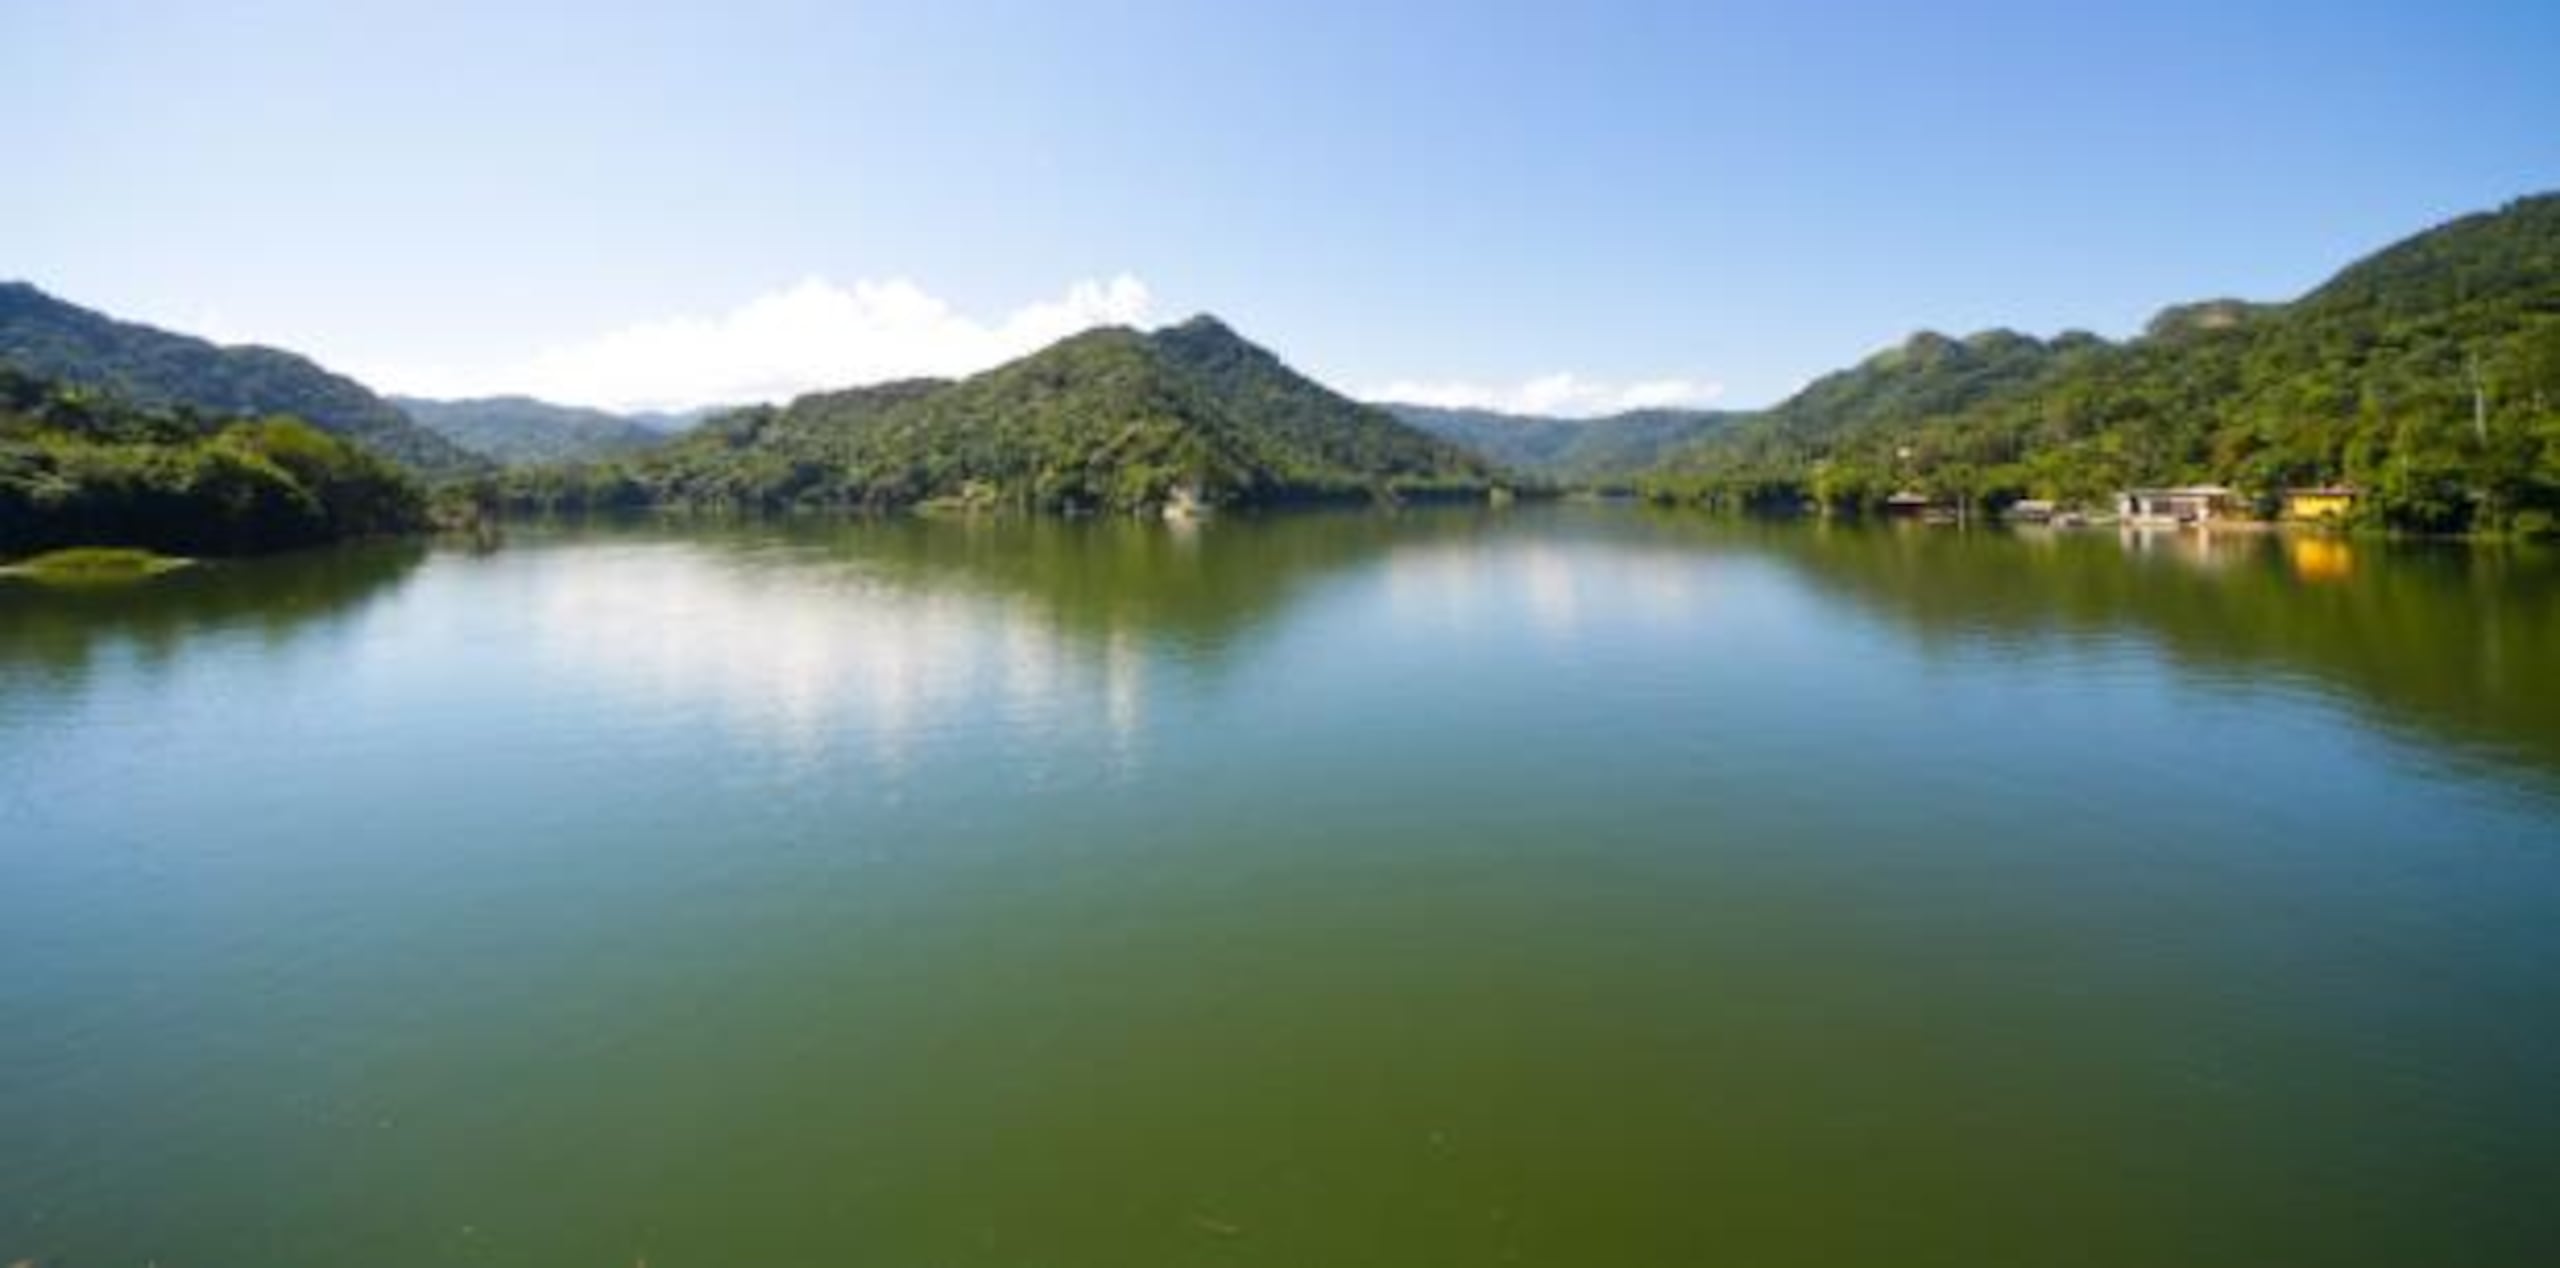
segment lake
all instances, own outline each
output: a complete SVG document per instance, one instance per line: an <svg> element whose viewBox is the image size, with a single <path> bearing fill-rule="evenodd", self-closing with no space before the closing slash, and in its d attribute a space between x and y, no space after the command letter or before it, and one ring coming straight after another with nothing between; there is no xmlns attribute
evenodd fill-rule
<svg viewBox="0 0 2560 1268"><path fill-rule="evenodd" d="M1739 525L1619 506L1237 517L1202 524L945 520L515 528L502 548L370 547L192 569L133 589L0 589L0 1259L52 1265L1660 1265L2549 1265L2560 1255L2560 561L2527 553L2323 539Z"/></svg>

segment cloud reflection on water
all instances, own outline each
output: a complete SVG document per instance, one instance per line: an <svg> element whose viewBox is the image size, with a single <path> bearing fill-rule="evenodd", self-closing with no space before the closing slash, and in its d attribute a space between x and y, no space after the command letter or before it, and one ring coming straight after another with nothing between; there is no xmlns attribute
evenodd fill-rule
<svg viewBox="0 0 2560 1268"><path fill-rule="evenodd" d="M956 718L997 717L1004 732L1041 735L1092 727L1119 768L1133 762L1144 714L1147 661L1133 636L1120 631L1100 641L1073 639L1030 597L888 579L854 561L784 554L745 554L689 544L580 550L551 569L537 591L533 626L545 665L672 708L707 708L734 734L798 761L813 762L844 744L858 747L883 772L902 775Z"/></svg>

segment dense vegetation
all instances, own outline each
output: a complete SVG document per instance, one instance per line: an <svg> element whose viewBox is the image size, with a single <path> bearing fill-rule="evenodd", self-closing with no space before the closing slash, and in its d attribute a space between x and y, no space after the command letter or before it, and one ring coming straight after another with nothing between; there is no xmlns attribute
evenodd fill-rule
<svg viewBox="0 0 2560 1268"><path fill-rule="evenodd" d="M425 496L412 480L385 461L294 418L224 419L185 408L145 408L95 390L45 380L0 363L0 556L16 556L63 546L124 546L191 554L246 553L419 528L426 520Z"/></svg>
<svg viewBox="0 0 2560 1268"><path fill-rule="evenodd" d="M437 400L394 396L389 400L412 419L463 448L511 467L592 460L635 452L663 441L667 430L602 410L557 405L520 395L457 400Z"/></svg>
<svg viewBox="0 0 2560 1268"><path fill-rule="evenodd" d="M1225 417L1227 430L1265 451L1263 458L1280 487L1325 493L1360 492L1382 483L1412 490L1449 486L1480 491L1489 473L1480 458L1401 422L1383 409L1352 401L1291 370L1269 351L1243 338L1215 318L1201 315L1143 338L1148 351L1205 393Z"/></svg>
<svg viewBox="0 0 2560 1268"><path fill-rule="evenodd" d="M1982 505L2032 496L2100 506L2127 485L2220 482L2260 498L2267 509L2282 488L2347 482L2366 493L2359 514L2369 523L2413 530L2548 533L2560 527L2560 195L2545 195L2451 223L2378 253L2295 302L2262 306L2222 300L2168 309L2141 336L2118 344L2077 333L2046 341L1998 331L1958 341L1931 334L1818 382L1763 416L1674 456L1649 483L1655 497L1741 509L1818 505L1842 512L1872 507L1900 488Z"/></svg>
<svg viewBox="0 0 2560 1268"><path fill-rule="evenodd" d="M174 541L172 490L213 483L211 468L247 450L309 486L344 463L299 435L316 428L436 478L489 474L483 450L520 469L486 485L497 499L537 507L885 508L939 502L1065 510L1139 509L1182 500L1236 504L1482 493L1504 468L1540 481L1609 487L1639 479L1652 497L1730 509L1866 511L1899 491L1987 509L2028 497L2102 508L2129 485L2204 483L2231 485L2270 511L2284 488L2348 483L2366 523L2413 530L2560 534L2560 195L2543 195L2443 226L2378 253L2290 304L2212 301L2167 309L2138 337L1919 334L1758 414L1649 411L1584 422L1357 403L1330 392L1206 316L1159 332L1093 330L971 379L885 384L724 413L669 441L684 417L627 418L522 399L408 403L433 429L356 383L280 350L219 345L93 314L22 284L0 284L0 360L17 366L9 471L20 526L64 523L72 485L95 492L94 525ZM223 549L351 531L246 506L239 495L196 537ZM307 419L229 428L222 419Z"/></svg>
<svg viewBox="0 0 2560 1268"><path fill-rule="evenodd" d="M657 505L751 509L900 507L938 502L1065 511L1145 509L1189 497L1210 505L1481 494L1493 480L1488 466L1470 454L1315 384L1213 320L1202 318L1148 335L1120 328L1087 331L1025 358L958 382L923 380L806 396L782 408L756 407L734 412L658 449L625 460L512 474L499 485L506 501L521 508L580 509Z"/></svg>
<svg viewBox="0 0 2560 1268"><path fill-rule="evenodd" d="M678 410L633 410L618 416L661 436L672 435L688 431L713 418L732 412L737 407L728 405L695 406Z"/></svg>
<svg viewBox="0 0 2560 1268"><path fill-rule="evenodd" d="M57 299L24 283L0 283L0 358L27 373L106 390L144 407L185 407L210 416L293 416L430 477L469 475L486 469L486 462L423 427L365 387L294 354L264 347L227 347L143 325L119 321Z"/></svg>
<svg viewBox="0 0 2560 1268"><path fill-rule="evenodd" d="M1627 488L1674 453L1748 416L1727 412L1678 409L1643 409L1588 420L1513 414L1489 410L1389 403L1383 407L1407 424L1467 448L1506 469L1560 484L1608 489Z"/></svg>

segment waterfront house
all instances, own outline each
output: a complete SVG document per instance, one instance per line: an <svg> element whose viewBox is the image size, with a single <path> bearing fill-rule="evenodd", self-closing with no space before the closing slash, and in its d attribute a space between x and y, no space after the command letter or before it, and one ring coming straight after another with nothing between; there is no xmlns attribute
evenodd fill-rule
<svg viewBox="0 0 2560 1268"><path fill-rule="evenodd" d="M2240 508L2231 490L2218 484L2126 490L2118 495L2118 517L2129 523L2151 525L2177 525L2202 524L2238 516Z"/></svg>
<svg viewBox="0 0 2560 1268"><path fill-rule="evenodd" d="M1209 508L1197 484L1176 484L1168 490L1161 510L1162 518L1172 521L1190 521L1205 517Z"/></svg>
<svg viewBox="0 0 2560 1268"><path fill-rule="evenodd" d="M2360 496L2360 491L2350 486L2327 486L2323 487L2287 490L2283 498L2283 511L2286 519L2299 521L2319 521L2343 519L2352 512Z"/></svg>

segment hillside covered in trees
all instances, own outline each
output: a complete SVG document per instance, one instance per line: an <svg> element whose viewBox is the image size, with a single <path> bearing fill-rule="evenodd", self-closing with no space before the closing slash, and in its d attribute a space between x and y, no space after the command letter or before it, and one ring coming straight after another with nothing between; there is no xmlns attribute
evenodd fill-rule
<svg viewBox="0 0 2560 1268"><path fill-rule="evenodd" d="M1565 485L1623 489L1681 449L1750 416L1731 412L1664 408L1635 410L1589 419L1516 414L1490 410L1386 402L1381 406L1407 424L1460 445L1507 469Z"/></svg>
<svg viewBox="0 0 2560 1268"><path fill-rule="evenodd" d="M662 442L668 430L634 418L595 409L559 405L520 395L448 400L394 396L388 400L415 421L461 447L508 467L591 460L635 452Z"/></svg>
<svg viewBox="0 0 2560 1268"><path fill-rule="evenodd" d="M1676 454L1647 483L1656 498L1742 509L1820 505L1845 512L1871 507L1901 488L1988 506L2028 496L2099 505L2130 484L2220 483L2264 499L2287 487L2344 483L2362 488L2367 522L2408 530L2551 532L2560 527L2560 195L2541 195L2450 223L2379 252L2292 303L2205 302L2167 309L2139 337L2115 343L2077 332L2046 341L2001 330L1957 340L1930 333L1817 382L1771 411Z"/></svg>
<svg viewBox="0 0 2560 1268"><path fill-rule="evenodd" d="M141 407L184 407L209 416L254 417L288 414L429 477L468 476L488 469L483 459L422 426L364 386L293 353L257 346L226 346L137 323L121 321L66 302L24 283L0 283L0 357L25 373L107 390Z"/></svg>
<svg viewBox="0 0 2560 1268"><path fill-rule="evenodd" d="M63 546L128 546L188 554L249 553L423 528L427 521L426 497L415 482L385 460L286 415L244 420L212 416L190 409L144 408L108 393L47 380L0 363L0 559Z"/></svg>
<svg viewBox="0 0 2560 1268"><path fill-rule="evenodd" d="M662 505L748 509L901 507L936 502L1052 510L1135 510L1192 498L1210 506L1481 494L1496 481L1492 467L1470 453L1312 382L1212 318L1201 317L1152 333L1107 327L1075 335L1029 356L960 381L920 380L804 396L785 407L754 407L727 414L658 449L625 460L511 474L499 487L515 506L561 509Z"/></svg>

